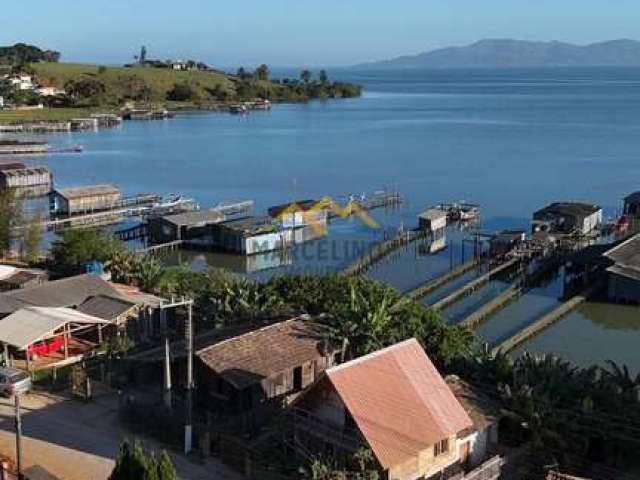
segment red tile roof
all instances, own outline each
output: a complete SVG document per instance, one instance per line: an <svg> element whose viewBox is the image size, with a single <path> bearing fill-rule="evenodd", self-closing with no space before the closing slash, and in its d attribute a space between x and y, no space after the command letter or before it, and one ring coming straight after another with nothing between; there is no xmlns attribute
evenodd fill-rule
<svg viewBox="0 0 640 480"><path fill-rule="evenodd" d="M471 427L472 421L415 338L411 339L328 370L327 376L341 398L382 467L388 469L406 462L439 441Z"/></svg>

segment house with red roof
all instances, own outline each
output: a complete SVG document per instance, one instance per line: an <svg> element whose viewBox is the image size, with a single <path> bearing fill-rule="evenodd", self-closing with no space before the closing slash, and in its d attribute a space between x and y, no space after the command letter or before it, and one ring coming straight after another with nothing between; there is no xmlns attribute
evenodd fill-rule
<svg viewBox="0 0 640 480"><path fill-rule="evenodd" d="M308 454L331 455L338 463L347 464L354 453L363 448L370 449L381 472L390 480L403 480L463 478L465 472L475 467L487 458L489 446L497 440L497 422L487 421L487 416L470 415L452 389L442 377L417 341L411 339L326 370L325 375L296 401L291 411L296 443ZM458 385L455 390L465 391Z"/></svg>

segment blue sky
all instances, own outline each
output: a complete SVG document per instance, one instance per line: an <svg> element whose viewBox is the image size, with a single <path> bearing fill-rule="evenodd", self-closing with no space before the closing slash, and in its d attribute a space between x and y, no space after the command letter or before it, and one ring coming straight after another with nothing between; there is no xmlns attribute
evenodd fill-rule
<svg viewBox="0 0 640 480"><path fill-rule="evenodd" d="M253 65L264 62L274 66L338 66L414 53L449 45L466 44L484 38L515 38L531 40L558 40L582 43L619 38L639 38L640 1L635 0L264 0L33 0L4 0L1 11L0 45L23 41L62 51L65 60L116 63L128 62L141 46L146 44L150 58L197 58L219 66Z"/></svg>

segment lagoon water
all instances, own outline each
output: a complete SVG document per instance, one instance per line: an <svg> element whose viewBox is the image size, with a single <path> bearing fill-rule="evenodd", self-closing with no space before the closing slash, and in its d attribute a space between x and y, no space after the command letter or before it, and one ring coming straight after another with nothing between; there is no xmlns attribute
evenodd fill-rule
<svg viewBox="0 0 640 480"><path fill-rule="evenodd" d="M194 197L205 207L223 201L250 198L256 201L254 213L263 213L268 206L292 200L328 195L344 200L346 195L397 187L407 200L397 212L376 212L375 217L390 233L400 225L415 227L417 212L433 203L464 199L482 204L482 229L528 227L532 211L553 200L583 200L601 204L609 215L621 209L621 197L640 188L640 69L525 69L509 70L374 72L333 72L336 77L364 84L363 98L276 106L270 111L241 116L211 113L181 114L171 121L127 122L119 129L51 136L53 144L84 144L85 153L53 155L46 160L59 186L114 182L128 193L146 192L179 193ZM623 360L640 370L640 309L624 310L625 321L616 321L617 307L600 309L593 315L589 306L531 342L537 352L559 350L582 364L611 358ZM384 229L372 230L353 219L331 224L330 243L313 242L297 249L294 256L245 259L230 256L182 253L180 260L198 267L208 264L264 276L290 271L336 270L350 261L362 244L382 238ZM431 257L413 246L372 270L370 275L405 290L443 272L461 256L460 233L450 232L450 249ZM510 307L514 324L525 313ZM625 338L624 355L617 352L619 338ZM502 315L499 320L509 329L509 316ZM492 338L499 338L504 332L491 332ZM629 344L636 345L635 353L628 353ZM576 351L571 354L575 334Z"/></svg>

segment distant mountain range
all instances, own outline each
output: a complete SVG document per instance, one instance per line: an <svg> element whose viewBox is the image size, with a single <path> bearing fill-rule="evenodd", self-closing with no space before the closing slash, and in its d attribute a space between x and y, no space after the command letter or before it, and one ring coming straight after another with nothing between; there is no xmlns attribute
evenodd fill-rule
<svg viewBox="0 0 640 480"><path fill-rule="evenodd" d="M640 42L626 39L608 41L581 46L557 41L537 42L508 39L487 39L462 47L449 47L409 56L403 56L388 60L373 62L357 65L353 68L362 69L398 69L421 68L487 68L573 66L640 66Z"/></svg>

